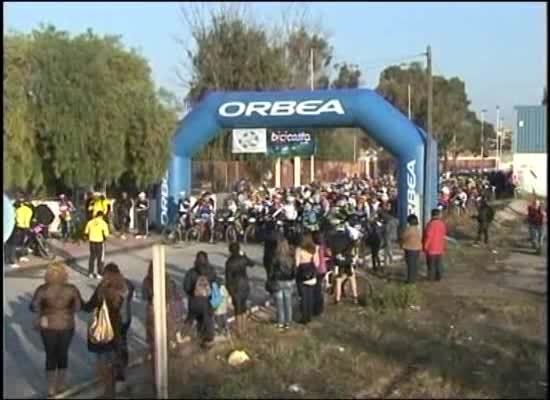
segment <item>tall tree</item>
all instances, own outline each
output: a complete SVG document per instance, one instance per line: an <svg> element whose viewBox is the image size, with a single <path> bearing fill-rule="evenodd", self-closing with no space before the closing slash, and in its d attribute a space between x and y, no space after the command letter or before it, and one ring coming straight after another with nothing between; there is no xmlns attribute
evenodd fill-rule
<svg viewBox="0 0 550 400"><path fill-rule="evenodd" d="M3 42L4 48L4 80L3 105L4 117L3 138L4 142L3 163L4 190L17 189L21 190L40 189L43 185L43 178L42 167L37 149L37 139L29 113L30 101L34 95L29 85L32 71L30 57L31 48L29 38L25 35L12 33L4 36Z"/></svg>
<svg viewBox="0 0 550 400"><path fill-rule="evenodd" d="M52 191L64 188L91 186L101 187L115 183L125 174L144 186L159 180L167 164L169 140L175 126L175 112L162 104L151 77L151 71L145 59L136 52L125 49L117 36L98 36L90 30L75 37L52 26L42 26L22 39L28 48L28 75L22 87L28 88L26 120L32 128L32 137L36 142L26 151L36 150L38 157L34 162L42 172L44 185ZM3 128L17 136L13 143L25 137L25 130L11 128L12 122L7 120ZM5 88L4 97L9 103L18 99L17 95ZM17 67L20 73L26 72L24 68Z"/></svg>

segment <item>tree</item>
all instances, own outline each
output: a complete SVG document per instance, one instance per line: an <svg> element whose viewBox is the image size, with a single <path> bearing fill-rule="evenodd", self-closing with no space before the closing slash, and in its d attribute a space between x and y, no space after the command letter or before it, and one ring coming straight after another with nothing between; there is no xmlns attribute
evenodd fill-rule
<svg viewBox="0 0 550 400"><path fill-rule="evenodd" d="M4 36L4 90L3 94L4 102L3 106L4 116L3 138L5 146L3 154L3 164L4 190L16 189L25 190L42 187L43 181L42 168L37 150L37 140L29 114L30 100L34 95L29 86L31 77L30 50L30 44L27 36L15 33Z"/></svg>
<svg viewBox="0 0 550 400"><path fill-rule="evenodd" d="M195 50L186 49L186 61L184 65L187 75L180 72L180 78L189 90L188 97L192 105L196 103L209 91L218 90L261 90L276 89L283 86L286 78L286 69L284 65L283 48L272 43L265 29L246 16L246 5L242 7L222 5L207 8L191 3L181 7L185 23L191 34ZM207 159L223 159L230 149L229 131L225 131L208 145L198 156ZM255 158L253 155L246 158Z"/></svg>
<svg viewBox="0 0 550 400"><path fill-rule="evenodd" d="M442 76L433 76L433 132L429 132L437 138L440 152L444 157L444 164L446 169L448 160L448 151L452 152L455 159L461 153L467 150L474 150L475 144L480 148L480 136L481 124L477 119L476 115L469 110L470 101L467 96L464 82L456 77L448 79ZM413 92L411 100L411 112L413 121L425 130L427 118L427 75L419 63L413 63L406 69L396 66L392 66L383 71L377 90L383 96L403 113L407 113L408 103L407 86L411 85ZM487 139L495 135L491 124L485 123L484 130Z"/></svg>
<svg viewBox="0 0 550 400"><path fill-rule="evenodd" d="M57 30L54 26L43 26L21 39L28 49L28 75L23 86L29 92L25 117L35 141L26 152L36 151L37 155L32 164L42 172L43 187L51 192L85 186L103 187L116 183L125 175L142 185L151 184L159 180L167 166L170 137L175 126L175 111L161 103L161 93L156 92L147 61L135 51L125 49L118 36L98 36L91 31L72 37L66 32ZM25 137L25 130L12 128L11 120L5 121L4 129L17 136L13 143ZM8 103L20 104L17 94L5 88L4 97ZM8 36L8 40L16 40L16 36ZM24 68L17 66L18 71L25 72ZM36 182L30 185L38 189Z"/></svg>

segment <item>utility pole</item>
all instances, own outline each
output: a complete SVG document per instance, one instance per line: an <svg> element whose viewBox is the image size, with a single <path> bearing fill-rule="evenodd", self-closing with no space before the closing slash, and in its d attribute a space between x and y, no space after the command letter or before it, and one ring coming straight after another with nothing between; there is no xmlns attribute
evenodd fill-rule
<svg viewBox="0 0 550 400"><path fill-rule="evenodd" d="M409 82L408 87L408 117L410 121L411 119L411 86Z"/></svg>
<svg viewBox="0 0 550 400"><path fill-rule="evenodd" d="M310 53L310 80L311 90L314 91L314 50L315 49L311 48ZM314 166L315 158L313 153L310 158L310 182L314 182L315 178L314 173L315 171Z"/></svg>
<svg viewBox="0 0 550 400"><path fill-rule="evenodd" d="M486 109L482 109L481 112L481 151L480 158L483 159L484 141L484 120Z"/></svg>
<svg viewBox="0 0 550 400"><path fill-rule="evenodd" d="M496 107L496 157L497 157L496 164L497 169L501 168L500 167L500 158L499 149L500 129L500 109L498 105Z"/></svg>
<svg viewBox="0 0 550 400"><path fill-rule="evenodd" d="M429 134L433 134L432 129L432 122L433 100L433 93L432 70L432 59L431 46L428 44L426 53L427 61L428 88L427 113L427 130Z"/></svg>

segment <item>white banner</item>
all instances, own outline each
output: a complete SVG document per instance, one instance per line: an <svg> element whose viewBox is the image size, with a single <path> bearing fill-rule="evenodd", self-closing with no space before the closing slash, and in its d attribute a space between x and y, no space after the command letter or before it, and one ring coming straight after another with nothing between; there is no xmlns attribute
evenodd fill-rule
<svg viewBox="0 0 550 400"><path fill-rule="evenodd" d="M234 129L232 133L232 153L267 153L267 129Z"/></svg>

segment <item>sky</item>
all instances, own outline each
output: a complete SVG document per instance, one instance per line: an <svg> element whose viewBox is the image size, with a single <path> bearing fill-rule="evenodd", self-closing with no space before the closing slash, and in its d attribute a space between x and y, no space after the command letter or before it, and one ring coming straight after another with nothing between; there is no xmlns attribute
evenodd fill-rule
<svg viewBox="0 0 550 400"><path fill-rule="evenodd" d="M320 21L334 48L335 60L359 65L362 71L364 87L374 88L378 84L379 74L387 66L403 62L424 61L424 57L410 58L426 51L427 44L431 45L434 75L457 76L464 80L473 111L487 110L485 119L494 123L496 119L496 106L500 107L505 126L511 126L514 106L540 104L546 83L547 53L546 3L540 2L400 3L310 2L307 8L314 19ZM185 54L177 37L191 43L179 9L181 3L173 2L81 2L64 3L4 2L4 33L11 29L27 33L42 23L53 23L57 28L77 34L89 28L100 34L119 34L128 47L138 48L149 61L157 84L172 90L181 98L185 93L175 73ZM274 3L253 3L252 7L260 21L269 22L279 17L283 4ZM411 92L414 97L414 81Z"/></svg>

